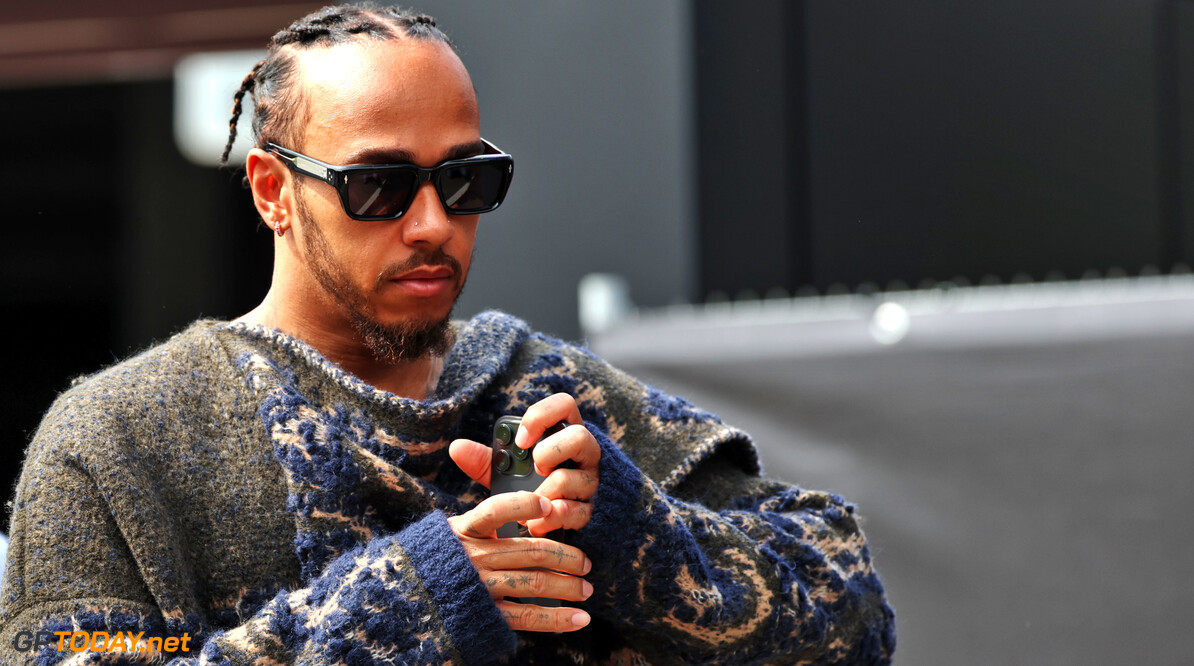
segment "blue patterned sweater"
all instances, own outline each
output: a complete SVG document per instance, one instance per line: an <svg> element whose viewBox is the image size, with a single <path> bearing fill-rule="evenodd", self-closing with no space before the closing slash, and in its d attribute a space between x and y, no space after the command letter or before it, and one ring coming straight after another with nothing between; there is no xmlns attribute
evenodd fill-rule
<svg viewBox="0 0 1194 666"><path fill-rule="evenodd" d="M456 339L434 394L425 401L406 400L375 389L330 363L303 342L263 328L203 320L161 345L76 383L49 410L27 453L14 502L8 570L0 594L0 662L15 663L175 663L230 664L735 663L888 664L895 643L894 622L853 509L839 497L761 478L754 446L746 435L685 401L645 386L582 349L532 332L520 319L490 311L456 327ZM510 632L446 520L487 496L447 458L447 444L459 436L485 442L498 415L515 414L556 391L571 394L603 451L590 524L570 537L589 556L594 594L583 605L594 621L580 632L559 635ZM137 649L92 653L52 644L29 648L29 637L43 631L144 632ZM172 653L149 637L185 637L191 642Z"/></svg>

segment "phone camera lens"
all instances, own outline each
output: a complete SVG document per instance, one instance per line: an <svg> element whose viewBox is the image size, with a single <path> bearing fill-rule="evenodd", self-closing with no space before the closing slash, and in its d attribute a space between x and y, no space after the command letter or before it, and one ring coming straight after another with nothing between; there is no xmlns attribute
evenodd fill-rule
<svg viewBox="0 0 1194 666"><path fill-rule="evenodd" d="M508 445L513 439L513 433L509 425L502 423L496 429L496 439Z"/></svg>

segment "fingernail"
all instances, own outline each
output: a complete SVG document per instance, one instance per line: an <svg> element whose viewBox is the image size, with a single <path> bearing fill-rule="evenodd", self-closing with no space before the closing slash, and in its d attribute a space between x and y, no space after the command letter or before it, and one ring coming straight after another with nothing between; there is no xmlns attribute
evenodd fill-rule
<svg viewBox="0 0 1194 666"><path fill-rule="evenodd" d="M584 611L579 610L573 614L571 618L571 624L580 627L587 626L591 620L590 615Z"/></svg>
<svg viewBox="0 0 1194 666"><path fill-rule="evenodd" d="M520 424L515 434L514 441L518 448L525 448L524 444L526 439L525 428Z"/></svg>
<svg viewBox="0 0 1194 666"><path fill-rule="evenodd" d="M591 571L592 567L592 563L590 559L586 556L585 561L583 566L582 575L586 575Z"/></svg>
<svg viewBox="0 0 1194 666"><path fill-rule="evenodd" d="M545 498L540 496L539 501L541 508L541 515L544 516L548 515L550 513L552 506L550 501Z"/></svg>
<svg viewBox="0 0 1194 666"><path fill-rule="evenodd" d="M588 599L592 594L594 590L592 584L587 581L582 581L582 593L585 599Z"/></svg>

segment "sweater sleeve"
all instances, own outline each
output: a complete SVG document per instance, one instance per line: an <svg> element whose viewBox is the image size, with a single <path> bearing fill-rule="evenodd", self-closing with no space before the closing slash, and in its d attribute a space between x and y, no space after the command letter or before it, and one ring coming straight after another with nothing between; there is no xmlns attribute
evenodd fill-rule
<svg viewBox="0 0 1194 666"><path fill-rule="evenodd" d="M512 652L517 643L442 514L436 511L391 537L382 537L337 558L313 586L278 596L249 622L215 636L202 648L202 664L250 664L266 656L275 663L295 664L370 663L382 659L405 664L484 663Z"/></svg>
<svg viewBox="0 0 1194 666"><path fill-rule="evenodd" d="M102 663L156 663L176 657L178 663L273 664L373 663L370 658L397 663L482 663L514 651L517 639L504 621L443 513L426 508L405 521L348 544L311 575L300 575L294 549L294 518L277 507L271 492L255 499L253 493L270 484L277 462L241 440L219 443L209 438L191 446L165 432L144 446L128 435L127 420L89 407L94 400L71 393L55 403L30 447L14 501L8 566L0 595L0 664L90 663L101 655L85 652L83 632L104 632ZM177 649L171 652L164 639L179 638ZM128 632L143 639L140 646L131 643ZM39 638L52 637L52 645L37 645ZM195 452L203 446L211 450L202 458Z"/></svg>
<svg viewBox="0 0 1194 666"><path fill-rule="evenodd" d="M588 578L596 591L587 603L592 612L615 625L615 630L639 636L634 642L653 652L652 661L687 663L889 664L895 641L893 618L852 506L833 494L806 491L749 474L723 456L710 457L669 495L643 473L600 429L589 426L601 446L600 480L589 525L575 534L572 543L586 552L595 564Z"/></svg>
<svg viewBox="0 0 1194 666"><path fill-rule="evenodd" d="M17 614L3 627L0 663L56 664L61 663L148 664L175 657L171 664L285 664L374 663L375 659L404 664L484 663L511 653L517 644L442 514L434 511L396 534L377 538L336 558L319 577L303 588L280 592L244 623L227 629L205 629L200 621L173 621L151 604L116 598L72 599L38 603ZM82 636L71 636L74 632L103 633L104 656L85 650ZM160 652L149 638L180 638L179 650ZM50 645L37 648L33 645L38 632L56 632ZM139 646L130 638L141 637Z"/></svg>

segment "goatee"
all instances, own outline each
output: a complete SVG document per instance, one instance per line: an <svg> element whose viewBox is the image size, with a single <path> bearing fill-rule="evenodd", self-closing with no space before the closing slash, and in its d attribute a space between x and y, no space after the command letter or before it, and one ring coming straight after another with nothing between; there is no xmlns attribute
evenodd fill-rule
<svg viewBox="0 0 1194 666"><path fill-rule="evenodd" d="M396 364L418 358L429 354L441 357L445 355L454 342L454 336L450 324L450 315L438 321L416 322L407 322L389 325L378 322L356 311L350 311L350 316L353 327L373 356L380 364Z"/></svg>

